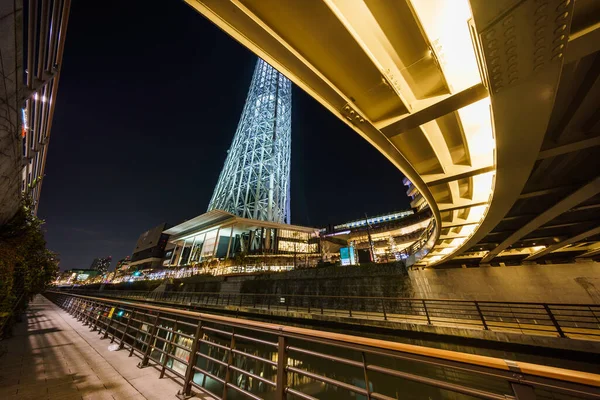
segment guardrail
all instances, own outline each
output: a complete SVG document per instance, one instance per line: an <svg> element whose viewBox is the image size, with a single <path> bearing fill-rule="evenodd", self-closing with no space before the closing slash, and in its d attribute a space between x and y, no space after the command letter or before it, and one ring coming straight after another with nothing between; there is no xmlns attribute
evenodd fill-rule
<svg viewBox="0 0 600 400"><path fill-rule="evenodd" d="M318 314L332 316L439 326L446 326L502 332L514 332L526 334L567 338L583 340L600 340L600 304L574 304L509 302L381 297L297 295L194 292L158 292L136 291L84 291L74 290L73 292L87 295L179 304L194 307L233 307L273 311Z"/></svg>
<svg viewBox="0 0 600 400"><path fill-rule="evenodd" d="M551 367L335 333L266 323L130 302L55 292L46 292L45 296L68 312L100 335L141 358L139 367L153 366L159 369L161 379L167 371L183 385L178 397L182 399L190 397L195 389L211 398L291 399L352 398L391 400L401 397L436 398L461 398L460 394L482 399L504 400L508 399L529 400L559 396L592 399L600 399L600 375Z"/></svg>

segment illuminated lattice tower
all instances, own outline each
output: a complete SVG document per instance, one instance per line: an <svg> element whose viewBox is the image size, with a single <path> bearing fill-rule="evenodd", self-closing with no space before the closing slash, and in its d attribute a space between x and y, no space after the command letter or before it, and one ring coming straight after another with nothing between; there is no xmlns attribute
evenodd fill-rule
<svg viewBox="0 0 600 400"><path fill-rule="evenodd" d="M259 59L256 66L245 105L231 146L208 208L208 210L219 209L227 211L241 217L283 223L290 223L290 194L291 110L291 82L263 60Z"/></svg>

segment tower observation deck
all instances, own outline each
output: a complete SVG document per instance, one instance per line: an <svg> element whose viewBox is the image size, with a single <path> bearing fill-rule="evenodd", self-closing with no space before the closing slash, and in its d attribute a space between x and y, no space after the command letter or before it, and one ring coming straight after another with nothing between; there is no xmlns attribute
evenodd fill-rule
<svg viewBox="0 0 600 400"><path fill-rule="evenodd" d="M291 140L291 81L285 77L263 60L259 58L254 72L246 102L231 146L207 211L218 209L230 212L240 217L280 223L290 223L290 162Z"/></svg>

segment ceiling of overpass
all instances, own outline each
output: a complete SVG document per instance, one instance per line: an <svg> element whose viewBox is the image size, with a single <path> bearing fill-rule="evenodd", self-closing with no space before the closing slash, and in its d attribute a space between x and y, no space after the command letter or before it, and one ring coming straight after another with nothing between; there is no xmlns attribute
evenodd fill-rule
<svg viewBox="0 0 600 400"><path fill-rule="evenodd" d="M478 243L471 248L471 253L488 262L494 259L492 255L508 256L515 255L526 256L525 260L534 260L549 256L552 251L575 251L582 254L598 247L598 228L600 224L600 184L598 177L600 166L600 94L600 62L598 28L600 21L600 2L580 0L575 2L569 42L566 48L565 59L551 115L536 161L520 194L504 218ZM539 218L550 211L548 218ZM481 250L492 252L487 254L480 254ZM580 42L571 47L575 39ZM528 229L521 229L529 225Z"/></svg>
<svg viewBox="0 0 600 400"><path fill-rule="evenodd" d="M405 174L410 181L409 192L417 209L429 205L434 217L429 250L419 264L433 266L454 257L483 259L486 263L506 254L534 258L554 251L587 243L579 253L594 251L598 224L598 151L600 143L598 96L600 2L592 0L470 0L391 1L377 0L316 0L294 1L262 0L186 0L189 4L243 44L273 65L366 139Z"/></svg>

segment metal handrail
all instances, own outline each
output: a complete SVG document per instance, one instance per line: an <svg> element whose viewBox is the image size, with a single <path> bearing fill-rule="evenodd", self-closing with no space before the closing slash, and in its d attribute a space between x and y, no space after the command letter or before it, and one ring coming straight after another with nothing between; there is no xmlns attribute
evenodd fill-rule
<svg viewBox="0 0 600 400"><path fill-rule="evenodd" d="M284 399L292 395L307 399L316 399L303 390L302 379L321 382L326 386L365 396L369 399L392 399L390 391L407 381L419 384L419 394L433 387L485 399L509 399L526 400L535 399L535 390L573 396L577 398L600 399L600 375L540 365L335 333L228 317L132 302L71 294L53 291L44 295L95 331L141 358L140 367L151 365L160 369L162 378L167 371L182 383L180 398L188 398L193 387L213 398L225 398L230 389L254 399L271 398ZM314 369L306 357L334 363L321 372ZM352 369L351 376L341 376L340 364ZM252 367L248 367L245 355L254 352ZM264 364L259 375L258 363ZM334 398L344 398L339 391ZM407 363L416 367L408 370ZM251 344L255 350L248 350Z"/></svg>
<svg viewBox="0 0 600 400"><path fill-rule="evenodd" d="M483 301L447 299L425 299L390 297L297 295L293 294L225 293L211 292L159 292L137 291L83 291L75 290L71 292L96 296L106 296L169 303L182 304L193 307L206 307L260 309L273 311L331 315L343 317L426 324L434 326L446 326L451 325L481 330L509 332L517 330L522 333L585 340L600 340L600 305L588 304Z"/></svg>

